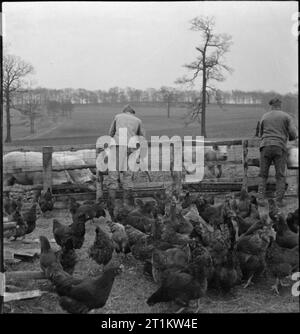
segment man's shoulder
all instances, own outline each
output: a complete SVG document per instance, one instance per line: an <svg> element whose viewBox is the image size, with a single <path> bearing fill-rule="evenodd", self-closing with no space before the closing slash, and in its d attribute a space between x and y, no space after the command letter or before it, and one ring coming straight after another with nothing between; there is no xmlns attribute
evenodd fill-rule
<svg viewBox="0 0 300 334"><path fill-rule="evenodd" d="M141 120L136 116L132 114L126 113L120 113L116 115L115 118L131 119L135 120L139 122L141 122Z"/></svg>
<svg viewBox="0 0 300 334"><path fill-rule="evenodd" d="M268 118L272 118L276 117L284 119L292 117L288 114L288 113L282 110L269 110L271 111L267 111L262 117L262 120Z"/></svg>

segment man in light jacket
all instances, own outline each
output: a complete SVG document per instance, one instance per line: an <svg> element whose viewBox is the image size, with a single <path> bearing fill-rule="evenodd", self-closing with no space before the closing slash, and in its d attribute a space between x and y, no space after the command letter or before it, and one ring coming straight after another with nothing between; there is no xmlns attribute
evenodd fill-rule
<svg viewBox="0 0 300 334"><path fill-rule="evenodd" d="M123 175L122 185L123 191L123 199L126 199L130 190L133 186L132 177L133 173L129 170L127 158L134 151L135 147L128 147L129 139L135 136L141 136L145 137L145 132L142 125L142 121L137 117L135 115L135 110L128 104L123 110L123 112L116 115L110 127L109 134L115 141L115 149L117 165L117 171L108 171L108 183L107 183L109 194L108 209L109 207L110 214L112 214L116 196L116 190L118 189L121 171ZM119 152L126 152L119 157ZM124 135L124 130L126 133L126 138ZM128 170L124 172L124 168Z"/></svg>
<svg viewBox="0 0 300 334"><path fill-rule="evenodd" d="M260 146L260 174L261 180L258 191L258 205L263 206L267 205L265 198L266 188L270 165L274 163L276 175L276 204L281 207L284 206L283 197L284 199L286 181L285 174L286 176L287 158L287 142L295 140L297 137L297 130L294 125L295 121L289 114L281 110L282 101L277 98L273 98L269 103L271 110L266 112L262 117L258 127L258 134L261 139Z"/></svg>

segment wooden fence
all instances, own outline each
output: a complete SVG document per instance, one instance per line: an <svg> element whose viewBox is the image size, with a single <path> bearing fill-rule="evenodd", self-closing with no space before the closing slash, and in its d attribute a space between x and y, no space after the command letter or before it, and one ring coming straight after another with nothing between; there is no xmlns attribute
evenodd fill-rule
<svg viewBox="0 0 300 334"><path fill-rule="evenodd" d="M203 145L208 146L216 145L221 146L240 146L242 154L233 160L217 161L209 161L217 165L242 165L243 170L243 174L242 178L235 178L205 179L199 182L184 184L182 186L192 191L208 191L213 192L238 191L243 187L249 188L248 166L259 166L259 158L249 158L248 155L249 148L256 147L258 152L258 145L259 141L256 137L250 139L221 140L213 141L205 141ZM69 185L52 186L52 171L59 171L75 169L96 168L96 164L84 165L80 167L68 166L52 167L52 153L59 151L75 151L83 149L96 149L96 145L87 144L85 145L77 145L71 146L67 145L39 147L35 146L27 146L22 148L18 147L11 147L4 149L4 153L15 151L42 151L43 157L43 163L42 170L36 170L43 173L43 184L30 186L24 186L24 189L32 190L33 189L41 189L45 190L49 188L57 190L64 189L80 188L85 189L84 185ZM166 186L166 182L152 182L149 184L135 184L135 189L141 197L146 196L155 191L163 190ZM96 197L106 197L107 195L103 185L103 181L105 173L101 173L97 171L96 180ZM174 150L171 150L171 168L172 166ZM4 190L8 190L12 187L4 187ZM204 165L207 165L207 160Z"/></svg>

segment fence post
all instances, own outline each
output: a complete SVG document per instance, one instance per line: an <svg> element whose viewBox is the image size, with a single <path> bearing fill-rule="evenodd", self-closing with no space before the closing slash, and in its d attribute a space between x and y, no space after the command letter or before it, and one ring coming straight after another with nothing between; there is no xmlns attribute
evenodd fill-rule
<svg viewBox="0 0 300 334"><path fill-rule="evenodd" d="M97 162L96 165L96 199L101 198L103 198L103 178L104 180L103 174L102 172L98 170L97 166ZM99 154L101 153L102 149L96 147L96 161Z"/></svg>
<svg viewBox="0 0 300 334"><path fill-rule="evenodd" d="M49 146L44 146L43 149L42 154L43 152L43 191L45 192L49 187L51 191L52 189L52 157L53 147Z"/></svg>
<svg viewBox="0 0 300 334"><path fill-rule="evenodd" d="M242 158L243 164L243 171L244 169L243 178L243 188L247 190L248 190L248 140L244 140L242 141L243 153L243 160Z"/></svg>

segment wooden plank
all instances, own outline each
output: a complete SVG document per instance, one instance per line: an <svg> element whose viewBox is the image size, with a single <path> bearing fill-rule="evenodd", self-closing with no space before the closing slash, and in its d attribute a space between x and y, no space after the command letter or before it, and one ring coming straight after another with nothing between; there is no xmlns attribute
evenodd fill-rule
<svg viewBox="0 0 300 334"><path fill-rule="evenodd" d="M39 256L40 252L40 250L39 248L31 249L22 250L18 250L11 248L7 247L6 250L13 253L15 258L28 259L32 259L35 257Z"/></svg>
<svg viewBox="0 0 300 334"><path fill-rule="evenodd" d="M13 292L4 292L4 302L16 301L20 300L36 298L42 296L43 293L45 293L45 291L35 290L30 290L32 291Z"/></svg>
<svg viewBox="0 0 300 334"><path fill-rule="evenodd" d="M5 231L11 229L16 228L17 224L16 222L7 222L9 223L4 223L3 226L3 230Z"/></svg>
<svg viewBox="0 0 300 334"><path fill-rule="evenodd" d="M14 280L39 279L47 279L42 271L8 271L6 272L5 273L5 279L8 281Z"/></svg>

